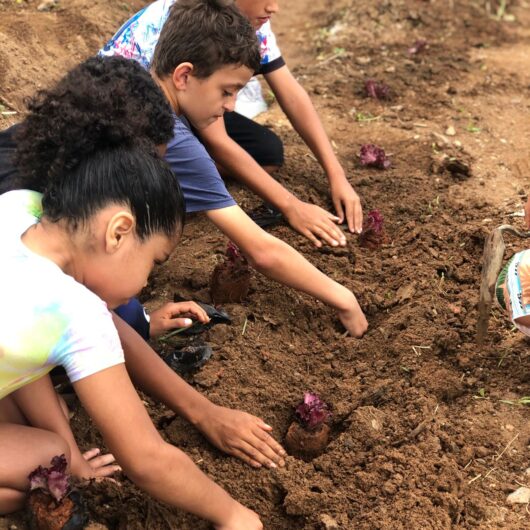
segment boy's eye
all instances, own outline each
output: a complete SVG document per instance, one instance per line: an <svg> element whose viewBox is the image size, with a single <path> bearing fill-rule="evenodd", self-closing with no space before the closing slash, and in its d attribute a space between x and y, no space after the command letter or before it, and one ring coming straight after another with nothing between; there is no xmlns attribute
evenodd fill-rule
<svg viewBox="0 0 530 530"><path fill-rule="evenodd" d="M233 93L225 90L224 89L223 94L226 97L232 97L233 95Z"/></svg>

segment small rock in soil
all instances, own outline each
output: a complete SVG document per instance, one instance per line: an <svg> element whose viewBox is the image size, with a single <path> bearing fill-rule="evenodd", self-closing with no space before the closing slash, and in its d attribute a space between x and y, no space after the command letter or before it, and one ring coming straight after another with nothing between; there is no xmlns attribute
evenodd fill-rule
<svg viewBox="0 0 530 530"><path fill-rule="evenodd" d="M520 487L509 495L506 500L510 504L526 504L530 502L530 488L524 487Z"/></svg>
<svg viewBox="0 0 530 530"><path fill-rule="evenodd" d="M325 530L338 530L339 528L338 522L330 516L326 514L321 514L320 517L320 521L322 525Z"/></svg>
<svg viewBox="0 0 530 530"><path fill-rule="evenodd" d="M56 0L45 0L39 4L37 8L38 11L49 11L53 9L57 4Z"/></svg>

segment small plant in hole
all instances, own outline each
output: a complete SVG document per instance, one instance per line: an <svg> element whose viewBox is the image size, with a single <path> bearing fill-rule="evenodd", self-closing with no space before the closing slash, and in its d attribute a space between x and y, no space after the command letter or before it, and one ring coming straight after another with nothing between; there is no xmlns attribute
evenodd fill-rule
<svg viewBox="0 0 530 530"><path fill-rule="evenodd" d="M305 460L310 460L323 452L328 443L330 429L328 423L332 416L329 405L325 402L316 394L312 392L306 392L302 401L295 409L295 421L292 422L288 430L285 441L286 448L291 454Z"/></svg>
<svg viewBox="0 0 530 530"><path fill-rule="evenodd" d="M379 248L382 244L386 243L388 238L384 229L384 218L380 211L376 209L369 211L363 221L363 228L359 238L359 242L361 246L374 249Z"/></svg>
<svg viewBox="0 0 530 530"><path fill-rule="evenodd" d="M374 144L363 144L361 147L359 156L360 158L360 162L362 166L379 168L380 169L388 169L391 164L390 159L386 155L384 149Z"/></svg>
<svg viewBox="0 0 530 530"><path fill-rule="evenodd" d="M67 462L64 454L52 458L50 467L39 466L32 472L28 476L30 487L27 504L27 511L29 516L30 528L41 530L59 530L66 529L71 530L82 529L88 521L88 514L79 494L71 488L70 477L66 471L67 467Z"/></svg>
<svg viewBox="0 0 530 530"><path fill-rule="evenodd" d="M227 246L224 261L215 266L210 279L210 292L213 302L216 304L240 302L247 296L250 285L251 274L248 262L239 249L234 243L230 241Z"/></svg>
<svg viewBox="0 0 530 530"><path fill-rule="evenodd" d="M366 97L368 97L379 100L387 100L391 98L391 90L387 85L382 82L377 81L373 79L369 79L365 81L364 88Z"/></svg>

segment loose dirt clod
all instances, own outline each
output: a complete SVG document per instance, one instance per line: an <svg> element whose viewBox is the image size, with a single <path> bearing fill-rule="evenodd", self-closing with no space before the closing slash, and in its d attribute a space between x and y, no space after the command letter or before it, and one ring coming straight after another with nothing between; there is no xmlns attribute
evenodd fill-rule
<svg viewBox="0 0 530 530"><path fill-rule="evenodd" d="M290 426L286 435L285 444L287 451L294 456L308 461L322 454L328 443L330 430L329 426L324 424L315 431L308 431L297 422L295 420Z"/></svg>
<svg viewBox="0 0 530 530"><path fill-rule="evenodd" d="M241 253L239 249L234 243L230 242L227 247L225 257L225 261L217 265L213 270L210 281L210 292L212 299L215 304L242 302L245 299L249 291L251 274L247 260Z"/></svg>

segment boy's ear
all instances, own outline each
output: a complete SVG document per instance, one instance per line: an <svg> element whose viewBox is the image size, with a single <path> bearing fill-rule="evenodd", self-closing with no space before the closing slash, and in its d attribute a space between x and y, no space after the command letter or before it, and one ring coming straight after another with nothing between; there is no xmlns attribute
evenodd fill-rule
<svg viewBox="0 0 530 530"><path fill-rule="evenodd" d="M111 254L114 253L122 247L127 237L134 235L135 223L135 218L129 211L119 211L111 217L108 222L105 237L105 248L107 252Z"/></svg>
<svg viewBox="0 0 530 530"><path fill-rule="evenodd" d="M174 70L172 76L172 80L174 85L177 90L184 90L187 88L187 84L189 76L193 74L193 64L188 62L184 62L179 64Z"/></svg>

